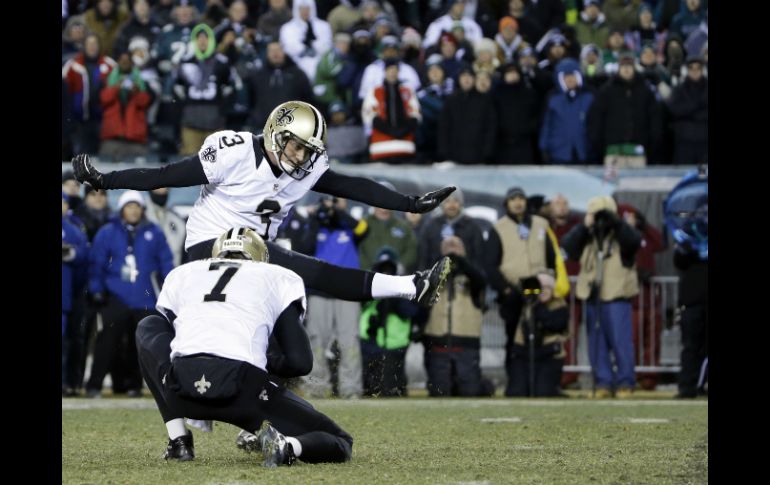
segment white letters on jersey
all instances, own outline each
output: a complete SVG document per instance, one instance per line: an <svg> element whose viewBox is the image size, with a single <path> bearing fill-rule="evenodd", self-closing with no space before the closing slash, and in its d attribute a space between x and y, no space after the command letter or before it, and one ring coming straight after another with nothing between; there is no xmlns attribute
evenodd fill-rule
<svg viewBox="0 0 770 485"><path fill-rule="evenodd" d="M185 249L201 242L217 238L230 228L240 226L252 228L269 240L273 240L282 221L296 202L306 194L329 167L327 156L323 154L315 164L311 173L301 180L296 180L283 173L276 178L267 159L263 158L257 168L251 133L226 130L208 135L199 152L199 157L209 184L202 186L200 194L189 216Z"/></svg>
<svg viewBox="0 0 770 485"><path fill-rule="evenodd" d="M280 266L258 262L217 258L191 262L180 266L171 271L165 281L156 306L160 312L168 317L170 311L176 315L173 325L177 334L171 342L171 358L199 353L208 353L231 359L246 361L266 371L266 354L269 336L278 317L293 301L301 300L303 311L306 307L304 284L297 274Z"/></svg>

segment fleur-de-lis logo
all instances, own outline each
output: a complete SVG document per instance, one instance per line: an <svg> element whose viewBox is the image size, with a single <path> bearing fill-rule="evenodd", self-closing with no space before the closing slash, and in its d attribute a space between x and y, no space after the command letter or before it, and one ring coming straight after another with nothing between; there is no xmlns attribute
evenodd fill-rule
<svg viewBox="0 0 770 485"><path fill-rule="evenodd" d="M276 126L283 126L287 124L292 123L294 120L293 112L298 108L296 107L289 107L291 108L284 107L279 110L276 115Z"/></svg>
<svg viewBox="0 0 770 485"><path fill-rule="evenodd" d="M197 390L200 394L204 394L211 386L211 382L207 382L205 379L205 373L201 378L200 380L194 382L194 384Z"/></svg>

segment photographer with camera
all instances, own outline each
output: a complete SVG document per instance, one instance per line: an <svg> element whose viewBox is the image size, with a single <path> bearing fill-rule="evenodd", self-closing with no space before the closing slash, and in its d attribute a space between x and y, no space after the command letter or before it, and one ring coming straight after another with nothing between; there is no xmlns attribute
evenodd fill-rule
<svg viewBox="0 0 770 485"><path fill-rule="evenodd" d="M311 373L303 378L302 387L306 394L313 397L328 397L332 387L330 370L327 359L335 340L340 351L339 372L339 393L342 398L360 397L362 390L362 374L360 346L358 339L358 327L361 308L360 303L336 299L318 290L308 289L308 306L306 326L314 358L314 364ZM323 195L315 207L309 209L309 227L302 245L313 257L344 268L359 268L358 244L367 231L366 221L357 221L346 211L347 199Z"/></svg>
<svg viewBox="0 0 770 485"><path fill-rule="evenodd" d="M565 354L564 342L568 339L569 310L565 299L554 295L555 278L547 272L542 272L533 277L526 278L521 281L521 291L525 304L521 322L517 327L512 344L510 372L510 396L522 396L539 397L562 396L560 388L562 370Z"/></svg>
<svg viewBox="0 0 770 485"><path fill-rule="evenodd" d="M626 398L631 396L636 382L634 370L635 360L632 333L632 308L631 299L639 292L635 258L641 243L641 234L618 215L616 202L609 196L597 196L589 200L584 222L577 225L564 236L562 244L570 259L579 260L581 267L576 287L576 295L586 306L589 357L594 375L594 398L612 397L612 388L616 390L615 397ZM614 372L609 352L613 353L618 372Z"/></svg>

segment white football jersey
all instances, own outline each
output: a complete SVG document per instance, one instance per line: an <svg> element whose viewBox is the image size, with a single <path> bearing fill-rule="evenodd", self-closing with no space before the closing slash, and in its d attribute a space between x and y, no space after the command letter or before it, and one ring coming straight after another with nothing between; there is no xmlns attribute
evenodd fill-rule
<svg viewBox="0 0 770 485"><path fill-rule="evenodd" d="M306 305L304 284L299 276L290 270L272 264L242 260L216 258L190 262L173 269L166 278L156 306L157 310L171 319L171 311L176 317L173 323L176 334L170 345L171 349L170 358L200 353L208 353L231 359L246 361L266 371L266 354L269 337L280 314L295 300L302 300L303 316Z"/></svg>
<svg viewBox="0 0 770 485"><path fill-rule="evenodd" d="M231 227L250 227L268 240L273 240L281 223L295 203L307 193L329 167L328 157L324 154L318 158L311 173L301 180L295 180L283 172L277 179L270 167L270 162L263 156L258 167L255 153L251 133L226 130L208 135L199 152L199 157L209 184L203 186L187 221L186 249L201 242L217 238Z"/></svg>

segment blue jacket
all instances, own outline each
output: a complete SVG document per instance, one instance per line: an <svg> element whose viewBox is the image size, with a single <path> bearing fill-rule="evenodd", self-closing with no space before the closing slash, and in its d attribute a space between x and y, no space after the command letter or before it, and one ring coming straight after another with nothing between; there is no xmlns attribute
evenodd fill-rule
<svg viewBox="0 0 770 485"><path fill-rule="evenodd" d="M358 250L354 238L353 230L344 228L336 229L332 229L325 227L320 227L316 237L316 246L315 257L338 266L357 269L359 268L359 259Z"/></svg>
<svg viewBox="0 0 770 485"><path fill-rule="evenodd" d="M88 247L86 235L79 229L64 217L62 217L62 242L74 247L76 252L75 257L72 261L66 262L62 261L62 313L69 312L72 308L73 296L82 285L77 284L77 275L86 273L88 257Z"/></svg>
<svg viewBox="0 0 770 485"><path fill-rule="evenodd" d="M580 161L587 161L590 153L587 129L587 117L589 109L593 103L594 95L582 89L582 80L580 74L579 64L571 59L567 59L557 64L555 73L557 85L560 86L560 92L553 93L548 98L539 140L539 148L548 154L551 160L555 162L568 162L572 160L573 146ZM577 71L578 87L571 97L563 81L564 73L569 73Z"/></svg>
<svg viewBox="0 0 770 485"><path fill-rule="evenodd" d="M109 293L112 297L117 297L130 308L153 310L155 306L157 296L152 284L151 274L156 271L160 286L167 275L173 268L173 257L164 235L160 227L143 219L134 230L133 254L136 261L133 283L131 279L131 268L126 265L130 238L128 226L115 216L95 234L89 258L89 290L93 293Z"/></svg>

